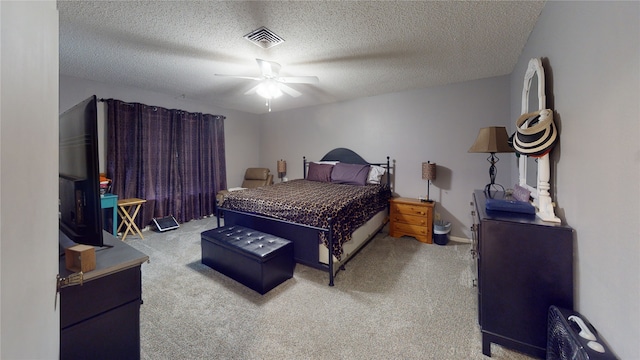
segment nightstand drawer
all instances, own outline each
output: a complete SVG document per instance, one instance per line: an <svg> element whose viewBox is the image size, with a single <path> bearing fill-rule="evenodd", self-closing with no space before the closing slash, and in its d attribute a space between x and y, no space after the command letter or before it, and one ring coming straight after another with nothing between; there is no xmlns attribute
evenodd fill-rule
<svg viewBox="0 0 640 360"><path fill-rule="evenodd" d="M429 217L425 215L419 216L409 215L401 213L392 213L391 217L394 222L421 226L425 226L431 223Z"/></svg>
<svg viewBox="0 0 640 360"><path fill-rule="evenodd" d="M394 210L399 213L402 214L410 215L423 216L427 215L427 207L419 205L415 205L407 204L395 203L397 204L393 204Z"/></svg>
<svg viewBox="0 0 640 360"><path fill-rule="evenodd" d="M395 231L397 232L409 234L421 235L425 236L430 235L430 230L428 227L408 224L398 223L394 223L393 226Z"/></svg>

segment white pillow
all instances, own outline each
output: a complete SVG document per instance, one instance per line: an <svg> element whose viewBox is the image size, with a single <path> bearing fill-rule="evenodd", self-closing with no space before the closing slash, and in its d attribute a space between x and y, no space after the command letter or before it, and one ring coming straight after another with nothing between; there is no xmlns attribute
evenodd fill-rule
<svg viewBox="0 0 640 360"><path fill-rule="evenodd" d="M324 164L335 165L340 162L338 161L313 161L313 163L320 164Z"/></svg>
<svg viewBox="0 0 640 360"><path fill-rule="evenodd" d="M380 166L374 165L370 165L370 168L367 181L368 184L380 184L382 176L386 173L386 169Z"/></svg>
<svg viewBox="0 0 640 360"><path fill-rule="evenodd" d="M235 187L227 189L229 192L241 190L247 189L248 188L240 187Z"/></svg>

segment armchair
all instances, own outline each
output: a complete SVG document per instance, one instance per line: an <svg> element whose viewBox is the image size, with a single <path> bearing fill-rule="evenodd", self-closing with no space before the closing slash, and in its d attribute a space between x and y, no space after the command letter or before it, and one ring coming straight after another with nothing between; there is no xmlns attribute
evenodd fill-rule
<svg viewBox="0 0 640 360"><path fill-rule="evenodd" d="M237 187L231 188L225 190L221 190L216 196L217 203L219 207L223 203L225 195L232 191L240 190L248 188L254 188L262 186L273 185L273 176L268 168L247 168L244 177L241 187Z"/></svg>

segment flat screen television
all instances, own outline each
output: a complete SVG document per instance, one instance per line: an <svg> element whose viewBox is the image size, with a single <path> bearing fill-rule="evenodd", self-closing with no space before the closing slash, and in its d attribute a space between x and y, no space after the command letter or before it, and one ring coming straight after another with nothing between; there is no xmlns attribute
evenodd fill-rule
<svg viewBox="0 0 640 360"><path fill-rule="evenodd" d="M97 99L94 95L60 115L59 120L59 228L69 239L76 243L100 247L104 246L101 202L99 186L99 168L98 145L97 116Z"/></svg>

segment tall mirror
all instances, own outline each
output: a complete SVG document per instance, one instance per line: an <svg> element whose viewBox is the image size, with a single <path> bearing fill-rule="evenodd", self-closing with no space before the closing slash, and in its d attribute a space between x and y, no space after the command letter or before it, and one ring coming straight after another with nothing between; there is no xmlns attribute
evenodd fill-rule
<svg viewBox="0 0 640 360"><path fill-rule="evenodd" d="M538 180L537 176L538 172L538 162L536 157L524 156L526 165L523 170L526 184L531 193L536 195L533 197L537 199L537 184ZM539 105L539 96L538 91L528 91L531 89L539 89L538 82L538 74L534 73L529 80L530 82L527 90L528 94L527 109L522 109L524 113L541 108L540 106L546 107L546 97L544 90L542 96L545 100L545 104ZM544 85L541 87L544 89Z"/></svg>
<svg viewBox="0 0 640 360"><path fill-rule="evenodd" d="M544 221L555 222L560 222L559 218L555 216L553 205L549 191L550 167L549 155L548 153L540 157L532 157L521 155L519 159L519 185L529 190L537 210L537 216ZM545 79L541 60L538 58L533 58L529 62L525 75L523 85L521 114L526 114L532 111L546 109ZM521 128L526 128L529 124L526 122L521 125Z"/></svg>

